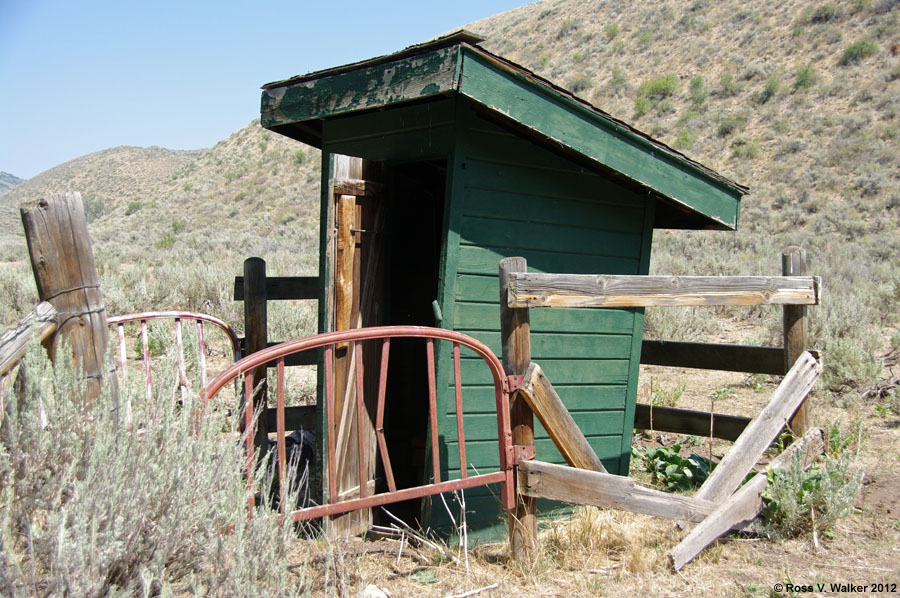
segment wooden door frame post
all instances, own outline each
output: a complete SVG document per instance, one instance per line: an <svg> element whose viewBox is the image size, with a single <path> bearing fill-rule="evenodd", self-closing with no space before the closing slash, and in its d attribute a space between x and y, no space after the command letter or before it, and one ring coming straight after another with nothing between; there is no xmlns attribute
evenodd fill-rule
<svg viewBox="0 0 900 598"><path fill-rule="evenodd" d="M245 323L244 338L244 356L248 355L267 348L267 306L266 261L258 257L249 257L244 262L244 319ZM263 365L253 371L255 387L259 389L252 398L252 408L254 412L267 405L267 366ZM268 447L268 432L265 411L261 411L256 423L254 442L261 458L266 454ZM252 397L243 397L244 405Z"/></svg>
<svg viewBox="0 0 900 598"><path fill-rule="evenodd" d="M508 275L513 272L527 272L527 263L524 257L508 257L499 262L500 317L501 323L502 362L507 375L524 376L531 362L530 327L529 308L508 308ZM516 507L509 515L509 535L511 556L521 565L530 567L537 543L537 526L536 499L520 494L516 488ZM534 446L534 416L524 397L517 391L510 394L510 414L513 445Z"/></svg>
<svg viewBox="0 0 900 598"><path fill-rule="evenodd" d="M72 349L75 365L83 371L85 378L85 398L90 401L99 397L104 380L110 385L114 412L118 406L118 385L112 360L107 360L108 324L80 193L75 192L50 196L22 207L20 211L33 271L40 300L49 302L57 312L58 331L45 343L51 358L55 362L60 340L64 338Z"/></svg>
<svg viewBox="0 0 900 598"><path fill-rule="evenodd" d="M808 348L808 328L807 307L803 305L784 305L783 310L783 342L785 361L785 372L790 371L797 360ZM782 251L782 275L787 276L805 276L807 269L807 251L799 246L789 246ZM810 416L809 399L805 399L789 421L789 426L794 435L799 438L810 428Z"/></svg>

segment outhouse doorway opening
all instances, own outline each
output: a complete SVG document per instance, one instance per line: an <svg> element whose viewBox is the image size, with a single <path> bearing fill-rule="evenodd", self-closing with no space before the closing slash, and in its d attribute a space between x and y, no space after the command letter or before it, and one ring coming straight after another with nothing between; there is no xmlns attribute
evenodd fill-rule
<svg viewBox="0 0 900 598"><path fill-rule="evenodd" d="M443 159L388 165L385 171L388 195L385 243L384 325L440 326L439 314L435 309L441 277L441 258L444 247L444 219L447 178L447 161ZM385 416L385 431L394 476L398 489L420 486L430 474L426 464L430 461L427 438L429 416L427 362L424 344L419 339L398 339L392 344ZM391 513L412 525L419 523L421 508L421 498L392 505ZM376 511L375 523L390 523L384 514ZM379 464L377 479L384 480L383 466Z"/></svg>

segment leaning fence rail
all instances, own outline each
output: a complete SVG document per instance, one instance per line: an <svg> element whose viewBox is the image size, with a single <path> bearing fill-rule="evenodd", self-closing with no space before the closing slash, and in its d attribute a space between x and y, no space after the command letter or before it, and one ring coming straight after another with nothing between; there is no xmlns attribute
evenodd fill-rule
<svg viewBox="0 0 900 598"><path fill-rule="evenodd" d="M201 405L213 397L227 384L243 375L245 398L254 396L256 368L274 362L276 366L276 395L277 463L279 479L286 480L285 396L284 369L286 357L300 352L324 348L325 409L327 436L327 460L328 504L295 510L288 515L295 521L334 515L460 489L500 483L504 508L513 508L514 490L513 467L517 458L511 440L508 398L508 382L499 359L486 345L466 335L450 330L416 326L382 326L327 333L279 344L247 356L217 376L201 393ZM391 338L419 338L425 340L428 374L429 421L433 483L401 490L393 479L389 448L383 428ZM361 345L365 341L381 341L381 355L378 376L375 430L377 445L387 479L388 491L369 496L369 478L365 467L367 447L362 426L356 426L359 455L359 498L343 500L338 493L337 458L337 438L342 433L336 426L333 363L336 346L349 347L356 364L355 405L358 421L365 417L365 404ZM461 346L474 351L488 367L494 383L498 426L499 471L469 476L465 448L460 357ZM453 344L454 382L460 473L458 479L441 480L435 377L435 341L447 341ZM255 455L253 440L255 422L253 409L244 407L248 484L252 486ZM245 400L245 405L253 405L253 401Z"/></svg>

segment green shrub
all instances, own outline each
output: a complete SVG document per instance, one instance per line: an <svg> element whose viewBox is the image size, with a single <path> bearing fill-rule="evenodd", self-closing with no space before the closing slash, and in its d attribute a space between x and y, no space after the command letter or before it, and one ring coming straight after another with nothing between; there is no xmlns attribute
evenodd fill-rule
<svg viewBox="0 0 900 598"><path fill-rule="evenodd" d="M762 513L764 532L771 538L784 539L814 533L827 535L838 520L853 513L853 505L861 489L863 472L855 464L847 453L837 457L831 455L827 456L823 465L805 470L803 460L804 451L800 450L795 456L790 468L786 470L772 469L768 471L768 486L762 495L765 505Z"/></svg>
<svg viewBox="0 0 900 598"><path fill-rule="evenodd" d="M738 84L734 79L733 75L729 73L724 73L720 78L717 93L723 97L731 97L737 95L741 89Z"/></svg>
<svg viewBox="0 0 900 598"><path fill-rule="evenodd" d="M736 114L728 115L722 118L717 129L717 133L719 137L725 137L742 130L746 127L747 120L747 116L741 112Z"/></svg>
<svg viewBox="0 0 900 598"><path fill-rule="evenodd" d="M674 386L672 389L667 389L656 384L654 384L651 377L651 404L654 406L675 407L681 398L686 387L684 384Z"/></svg>
<svg viewBox="0 0 900 598"><path fill-rule="evenodd" d="M139 200L133 200L128 203L125 213L126 216L129 216L137 212L142 208L142 204Z"/></svg>
<svg viewBox="0 0 900 598"><path fill-rule="evenodd" d="M793 89L796 92L805 90L811 87L815 84L817 78L816 74L810 64L797 71Z"/></svg>
<svg viewBox="0 0 900 598"><path fill-rule="evenodd" d="M682 129L678 134L674 142L674 147L677 149L688 149L696 143L696 136L692 132L687 129Z"/></svg>
<svg viewBox="0 0 900 598"><path fill-rule="evenodd" d="M703 77L698 75L694 77L690 80L690 88L691 98L694 105L699 106L705 102L709 94L708 94Z"/></svg>
<svg viewBox="0 0 900 598"><path fill-rule="evenodd" d="M619 35L620 31L619 25L615 23L608 23L604 28L604 34L607 40L611 41Z"/></svg>
<svg viewBox="0 0 900 598"><path fill-rule="evenodd" d="M761 104L767 103L771 99L776 96L780 88L780 81L775 77L770 77L766 82L763 89L757 97L757 102Z"/></svg>
<svg viewBox="0 0 900 598"><path fill-rule="evenodd" d="M293 157L294 161L297 165L301 165L305 162L306 158L306 154L302 149L298 149L293 153Z"/></svg>
<svg viewBox="0 0 900 598"><path fill-rule="evenodd" d="M838 19L841 15L841 11L839 7L832 3L826 3L815 8L811 13L809 17L809 23L826 23Z"/></svg>
<svg viewBox="0 0 900 598"><path fill-rule="evenodd" d="M635 116L638 117L645 115L652 107L652 102L644 96L638 96L635 100Z"/></svg>
<svg viewBox="0 0 900 598"><path fill-rule="evenodd" d="M580 20L573 18L566 18L562 23L559 30L556 35L557 39L561 39L571 34L580 27Z"/></svg>
<svg viewBox="0 0 900 598"><path fill-rule="evenodd" d="M669 97L677 92L680 84L678 77L674 74L667 74L662 76L644 81L639 87L638 94L651 100L660 100Z"/></svg>
<svg viewBox="0 0 900 598"><path fill-rule="evenodd" d="M608 84L609 89L616 95L623 91L624 91L628 88L627 76L624 71L620 66L614 66L612 70L612 75Z"/></svg>
<svg viewBox="0 0 900 598"><path fill-rule="evenodd" d="M155 247L159 249L169 249L173 247L175 242L175 236L172 232L168 231L155 243Z"/></svg>
<svg viewBox="0 0 900 598"><path fill-rule="evenodd" d="M590 78L586 75L579 75L574 78L568 82L568 89L574 93L578 93L588 89L592 86L592 82Z"/></svg>
<svg viewBox="0 0 900 598"><path fill-rule="evenodd" d="M875 43L868 39L864 39L853 44L846 49L842 55L839 62L844 66L857 63L862 60L877 53L879 49Z"/></svg>

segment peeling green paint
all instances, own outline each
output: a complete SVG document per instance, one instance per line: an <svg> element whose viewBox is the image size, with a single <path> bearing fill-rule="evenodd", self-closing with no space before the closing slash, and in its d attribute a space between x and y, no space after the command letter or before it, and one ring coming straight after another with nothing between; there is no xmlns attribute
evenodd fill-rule
<svg viewBox="0 0 900 598"><path fill-rule="evenodd" d="M457 47L438 49L427 53L358 70L263 90L261 104L261 119L263 127L271 127L313 119L319 119L361 109L391 105L409 100L442 93L451 90L454 82L453 78L459 53Z"/></svg>

